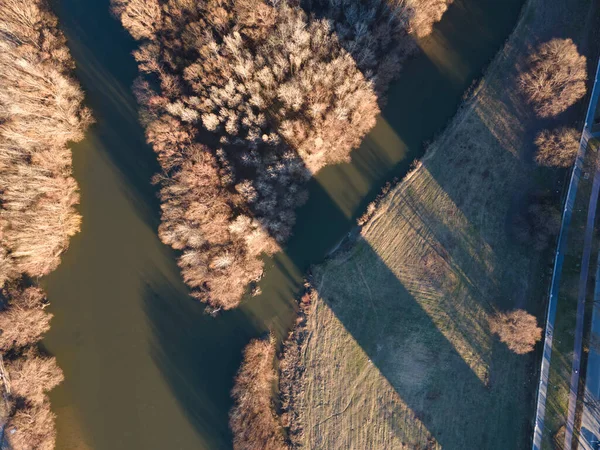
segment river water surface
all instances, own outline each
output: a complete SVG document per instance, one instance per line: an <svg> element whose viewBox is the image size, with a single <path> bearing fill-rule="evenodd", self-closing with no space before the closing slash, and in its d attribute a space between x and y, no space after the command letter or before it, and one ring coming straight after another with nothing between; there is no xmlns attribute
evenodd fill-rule
<svg viewBox="0 0 600 450"><path fill-rule="evenodd" d="M421 53L407 63L401 77L390 88L387 105L374 130L353 154L353 163L325 168L310 184L310 201L298 211L298 224L286 251L266 261L266 275L261 284L263 294L244 303L239 309L213 318L202 313L204 308L188 296L175 262L176 254L159 242L156 233L160 211L149 179L158 169L152 150L145 143L130 88L137 71L131 52L136 45L109 14L109 0L54 0L54 7L77 65L77 74L96 119L85 140L73 146L75 176L81 188L82 232L74 237L59 269L43 281L55 316L44 346L57 357L67 380L50 395L58 420L58 450L89 449L101 450L206 449L232 448L226 416L231 405L229 394L245 343L270 329L282 337L293 321L293 298L301 282L301 275L310 264L317 263L349 230L386 180L405 174L412 160L422 155L423 143L443 128L455 112L465 91L503 44L517 20L523 0L456 0L430 38L420 42Z"/></svg>

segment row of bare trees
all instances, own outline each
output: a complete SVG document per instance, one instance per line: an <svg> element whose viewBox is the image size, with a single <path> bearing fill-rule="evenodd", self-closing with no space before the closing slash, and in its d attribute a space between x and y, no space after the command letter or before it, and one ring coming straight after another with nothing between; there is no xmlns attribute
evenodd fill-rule
<svg viewBox="0 0 600 450"><path fill-rule="evenodd" d="M4 417L4 439L10 448L16 450L49 450L54 448L55 438L54 417L46 393L62 381L63 375L54 358L39 352L37 344L49 327L51 316L45 309L47 303L44 293L31 283L34 278L48 274L58 266L61 254L68 246L69 238L79 230L80 217L75 208L78 201L77 185L71 174L71 153L66 142L80 140L91 119L89 111L82 105L83 93L70 75L73 65L65 40L45 0L0 0L0 351L5 362L2 373L4 400L9 417Z"/></svg>
<svg viewBox="0 0 600 450"><path fill-rule="evenodd" d="M133 88L142 107L141 118L163 170L156 178L161 187L162 212L161 239L183 253L179 262L184 278L196 297L216 308L235 308L248 285L261 278L263 267L261 253L274 253L290 236L295 222L295 209L307 200L305 185L310 176L324 166L349 160L350 153L373 126L379 110L378 98L400 69L403 59L415 49L413 34L425 34L450 0L377 0L345 2L309 2L303 5L288 1L246 0L112 0L113 10L140 45L134 53L142 75Z"/></svg>
<svg viewBox="0 0 600 450"><path fill-rule="evenodd" d="M585 96L587 75L586 58L579 54L577 47L571 39L560 39L556 38L541 44L532 51L518 79L519 88L538 119L554 119ZM513 220L513 230L516 240L538 252L546 250L560 230L561 215L554 199L545 194L532 194L525 201L526 209L515 216ZM491 333L496 335L512 351L517 354L525 354L533 351L536 343L542 339L542 329L538 326L536 317L521 309L506 312L499 311L489 317L489 325ZM534 142L537 149L535 157L536 163L541 166L560 168L570 167L573 163L579 147L579 131L565 126L552 129L544 129L537 134Z"/></svg>
<svg viewBox="0 0 600 450"><path fill-rule="evenodd" d="M554 118L583 98L586 93L587 69L585 56L580 54L575 43L570 39L560 39L556 38L541 44L532 53L527 62L525 69L519 78L519 86L524 95L538 117L544 119ZM572 128L560 127L552 130L542 130L536 137L535 144L537 148L536 161L541 166L564 168L569 167L573 164L579 147L579 132Z"/></svg>

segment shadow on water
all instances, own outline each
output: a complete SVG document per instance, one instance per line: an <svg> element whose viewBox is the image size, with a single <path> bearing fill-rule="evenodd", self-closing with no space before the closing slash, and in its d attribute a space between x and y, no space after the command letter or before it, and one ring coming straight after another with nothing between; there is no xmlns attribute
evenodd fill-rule
<svg viewBox="0 0 600 450"><path fill-rule="evenodd" d="M91 109L95 119L95 134L103 141L110 144L105 146L104 150L119 171L131 194L130 198L151 226L157 229L159 221L156 213L159 204L155 189L150 182L152 176L160 170L154 154L146 143L144 131L139 122L137 104L132 92L133 81L138 75L137 65L131 53L137 46L131 37L109 13L109 0L98 0L82 2L71 0L50 0L59 19L60 26L67 38L70 51L76 63L75 75L84 89L86 105Z"/></svg>
<svg viewBox="0 0 600 450"><path fill-rule="evenodd" d="M88 448L97 450L171 448L231 448L227 424L232 378L240 362L243 344L270 328L283 337L294 319L292 298L298 291L306 268L317 262L352 228L356 218L379 191L385 180L405 174L412 160L422 155L422 144L444 126L456 110L463 92L501 45L516 20L522 0L456 0L430 38L419 43L423 51L407 63L398 81L388 91L388 102L374 130L353 154L353 163L324 168L309 184L310 201L299 210L295 232L284 252L266 260L266 272L261 284L263 295L245 302L238 311L228 312L215 319L203 315L203 307L190 300L178 274L174 253L165 248L156 238L159 206L149 179L158 169L152 150L145 144L130 87L138 72L132 55L134 42L109 14L109 0L55 0L55 8L77 64L77 75L97 120L86 141L74 146L75 175L82 189L83 232L74 238L60 268L45 281L56 319L46 343L65 371L67 381L51 395L58 417L58 448L66 450ZM448 347L439 335L434 343Z"/></svg>
<svg viewBox="0 0 600 450"><path fill-rule="evenodd" d="M157 269L145 275L144 308L151 325L153 340L150 350L153 361L160 369L174 395L185 411L188 419L199 434L206 437L212 448L229 447L231 440L228 428L229 391L236 372L239 367L242 349L252 337L256 336L257 330L241 311L227 312L215 319L203 313L204 308L199 302L191 301L186 290L178 283L174 284Z"/></svg>

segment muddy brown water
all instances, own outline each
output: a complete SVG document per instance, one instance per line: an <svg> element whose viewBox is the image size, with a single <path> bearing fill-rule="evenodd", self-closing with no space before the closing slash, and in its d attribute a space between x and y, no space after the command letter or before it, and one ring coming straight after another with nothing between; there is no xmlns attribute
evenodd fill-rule
<svg viewBox="0 0 600 450"><path fill-rule="evenodd" d="M58 450L226 449L232 447L227 421L233 377L239 365L243 346L252 338L271 330L282 337L293 323L294 299L308 266L317 262L349 232L357 218L386 181L406 173L412 160L423 155L423 145L447 124L459 105L463 94L501 47L517 20L523 0L456 0L430 38L419 43L423 51L407 63L400 78L390 88L387 105L372 132L354 153L352 163L325 168L310 184L310 202L299 210L296 231L285 251L266 261L266 274L261 283L263 294L247 301L236 311L223 313L215 318L203 314L203 307L188 296L176 265L176 254L157 240L159 207L150 178L158 169L152 150L145 143L130 88L137 71L131 52L136 45L109 13L109 0L55 0L53 4L76 62L78 76L96 120L84 141L73 146L75 175L81 188L82 231L74 237L59 269L43 280L55 318L43 345L57 357L67 379L50 395L58 420Z"/></svg>

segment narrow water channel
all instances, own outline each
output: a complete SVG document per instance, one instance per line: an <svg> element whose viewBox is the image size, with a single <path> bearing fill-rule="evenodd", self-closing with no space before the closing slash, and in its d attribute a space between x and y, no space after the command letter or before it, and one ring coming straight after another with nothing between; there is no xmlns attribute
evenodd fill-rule
<svg viewBox="0 0 600 450"><path fill-rule="evenodd" d="M293 320L293 297L308 266L319 261L351 228L355 220L387 180L405 174L411 161L422 154L423 142L433 137L454 114L464 92L502 45L517 20L523 0L456 0L430 38L420 43L423 51L407 64L400 79L390 89L387 105L374 130L353 154L353 163L326 168L310 184L311 201L298 212L299 220L286 251L266 261L267 273L261 284L263 294L244 303L240 309L213 318L203 314L203 307L188 297L175 262L177 256L160 242L156 235L160 211L149 179L158 169L152 150L145 144L130 87L136 75L132 40L109 14L109 0L54 0L54 6L77 65L77 74L97 121L83 142L73 146L74 173L81 187L82 232L73 239L59 269L43 281L55 316L44 346L57 357L67 380L50 395L58 420L58 449L131 450L176 449L186 450L232 448L226 421L232 380L240 361L242 348L250 339L270 329L282 337Z"/></svg>

